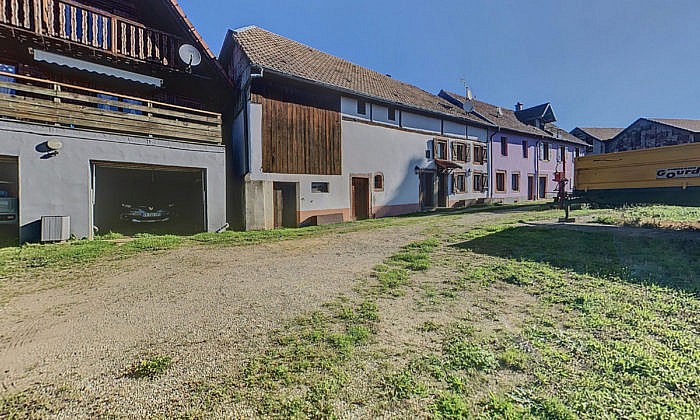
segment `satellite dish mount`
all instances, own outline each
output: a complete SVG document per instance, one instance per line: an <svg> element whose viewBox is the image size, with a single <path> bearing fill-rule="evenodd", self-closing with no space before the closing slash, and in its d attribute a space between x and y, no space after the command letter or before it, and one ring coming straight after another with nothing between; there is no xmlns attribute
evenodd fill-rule
<svg viewBox="0 0 700 420"><path fill-rule="evenodd" d="M201 54L197 48L189 44L183 44L179 49L179 57L183 63L187 65L187 72L191 74L192 68L200 65L202 61L202 57Z"/></svg>

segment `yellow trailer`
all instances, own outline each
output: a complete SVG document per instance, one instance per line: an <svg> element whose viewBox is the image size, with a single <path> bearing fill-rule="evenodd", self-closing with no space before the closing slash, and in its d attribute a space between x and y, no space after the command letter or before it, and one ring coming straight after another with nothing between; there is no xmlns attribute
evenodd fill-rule
<svg viewBox="0 0 700 420"><path fill-rule="evenodd" d="M700 143L689 144L587 156L575 159L575 176L574 195L587 201L608 204L632 204L636 203L655 204L667 204L689 206L700 206Z"/></svg>

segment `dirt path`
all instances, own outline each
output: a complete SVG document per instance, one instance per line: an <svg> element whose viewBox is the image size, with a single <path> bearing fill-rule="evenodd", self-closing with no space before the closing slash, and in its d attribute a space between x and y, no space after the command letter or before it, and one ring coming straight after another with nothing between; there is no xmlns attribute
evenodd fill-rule
<svg viewBox="0 0 700 420"><path fill-rule="evenodd" d="M471 224L502 216L487 213L466 215L456 221L452 218L426 217L413 224L348 233L340 233L253 246L224 248L207 247L187 248L130 258L117 263L85 286L57 288L16 298L0 309L0 393L8 395L29 389L33 404L45 403L48 412L60 411L61 415L85 417L107 413L114 415L148 416L185 401L192 382L221 375L222 367L235 373L263 347L272 330L280 327L291 318L318 308L339 295L351 293L359 278L369 275L372 268L407 243L423 237L426 230L442 226ZM175 361L166 374L152 381L139 381L124 377L125 369L146 355L168 355Z"/></svg>
<svg viewBox="0 0 700 420"><path fill-rule="evenodd" d="M241 365L246 355L266 340L270 331L282 325L289 317L311 310L341 294L350 293L358 277L368 274L374 266L403 245L422 236L427 221L406 226L316 237L254 246L226 248L184 248L170 252L136 257L120 262L122 269L111 271L88 288L59 288L17 298L0 309L0 366L3 393L11 393L41 384L68 385L87 400L103 405L105 410L114 412L113 402L137 399L139 411L128 414L147 414L163 403L163 391L177 394L188 380L210 376L222 365ZM158 384L161 389L154 393L151 384L122 378L126 367L148 353L169 355L175 358L172 374ZM73 414L90 414L79 411Z"/></svg>

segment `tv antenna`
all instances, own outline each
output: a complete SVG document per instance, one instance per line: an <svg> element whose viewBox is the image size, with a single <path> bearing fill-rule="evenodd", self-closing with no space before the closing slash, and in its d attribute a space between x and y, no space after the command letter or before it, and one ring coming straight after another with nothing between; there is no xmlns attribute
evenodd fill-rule
<svg viewBox="0 0 700 420"><path fill-rule="evenodd" d="M464 79L460 79L465 89L465 97L466 99L463 104L463 109L468 113L470 113L474 111L473 94L466 80Z"/></svg>

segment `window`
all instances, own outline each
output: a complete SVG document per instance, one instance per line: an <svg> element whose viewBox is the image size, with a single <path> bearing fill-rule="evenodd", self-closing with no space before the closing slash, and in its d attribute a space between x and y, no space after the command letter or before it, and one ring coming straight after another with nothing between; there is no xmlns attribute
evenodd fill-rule
<svg viewBox="0 0 700 420"><path fill-rule="evenodd" d="M0 72L15 74L16 72L16 67L11 65L5 64L0 63ZM0 94L6 94L13 95L17 92L13 89L5 88L0 88ZM15 83L15 78L7 76L0 76L0 81L2 82Z"/></svg>
<svg viewBox="0 0 700 420"><path fill-rule="evenodd" d="M312 194L313 193L329 193L329 183L327 182L312 182L311 187Z"/></svg>
<svg viewBox="0 0 700 420"><path fill-rule="evenodd" d="M560 162L565 162L566 160L566 148L565 146L561 146L559 147L558 160Z"/></svg>
<svg viewBox="0 0 700 420"><path fill-rule="evenodd" d="M506 172L501 171L497 171L499 172L496 172L496 191L499 192L505 192L506 190Z"/></svg>
<svg viewBox="0 0 700 420"><path fill-rule="evenodd" d="M518 173L513 173L511 183L513 192L514 191L520 191L520 174Z"/></svg>
<svg viewBox="0 0 700 420"><path fill-rule="evenodd" d="M486 154L487 154L485 146L475 145L474 148L474 163L477 164L482 164L485 162L486 158Z"/></svg>
<svg viewBox="0 0 700 420"><path fill-rule="evenodd" d="M388 110L388 120L391 121L396 121L396 109L393 107L389 107Z"/></svg>
<svg viewBox="0 0 700 420"><path fill-rule="evenodd" d="M483 173L475 172L472 177L473 179L473 191L476 192L484 192L485 190L486 182L486 178Z"/></svg>
<svg viewBox="0 0 700 420"><path fill-rule="evenodd" d="M508 139L505 137L501 137L501 141L500 139L501 145L501 155L504 156L508 156Z"/></svg>
<svg viewBox="0 0 700 420"><path fill-rule="evenodd" d="M374 190L377 191L383 191L384 187L384 178L383 174L379 173L374 175Z"/></svg>
<svg viewBox="0 0 700 420"><path fill-rule="evenodd" d="M366 107L366 102L362 100L358 100L357 103L357 114L364 115L366 115L367 112Z"/></svg>
<svg viewBox="0 0 700 420"><path fill-rule="evenodd" d="M454 187L455 193L465 193L466 191L466 174L464 173L455 173L454 176Z"/></svg>
<svg viewBox="0 0 700 420"><path fill-rule="evenodd" d="M550 146L548 143L542 142L540 145L540 160L549 161L550 159Z"/></svg>
<svg viewBox="0 0 700 420"><path fill-rule="evenodd" d="M523 158L528 158L529 156L529 151L528 142L526 141L522 141L522 154Z"/></svg>
<svg viewBox="0 0 700 420"><path fill-rule="evenodd" d="M452 142L452 160L459 162L468 162L469 158L468 153L469 149L467 145L463 143L457 142Z"/></svg>
<svg viewBox="0 0 700 420"><path fill-rule="evenodd" d="M580 150L577 146L574 150L574 154L575 158L581 157L580 156Z"/></svg>
<svg viewBox="0 0 700 420"><path fill-rule="evenodd" d="M435 159L447 160L447 141L445 140L436 140L434 144L435 144L435 152L434 150Z"/></svg>

